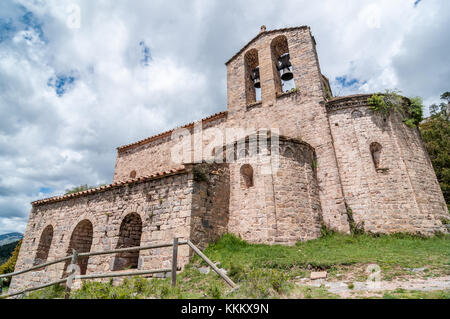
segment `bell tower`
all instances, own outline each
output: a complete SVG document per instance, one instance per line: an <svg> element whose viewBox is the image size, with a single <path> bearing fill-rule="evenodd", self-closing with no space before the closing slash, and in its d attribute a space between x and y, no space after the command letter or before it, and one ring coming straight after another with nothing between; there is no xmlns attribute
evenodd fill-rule
<svg viewBox="0 0 450 319"><path fill-rule="evenodd" d="M293 27L273 30L267 30L264 25L258 34L232 57L227 63L227 82L228 104L227 123L231 126L249 130L276 130L284 137L300 140L308 144L314 149L317 159L317 176L322 214L325 224L339 231L350 231L344 200L336 155L333 146L333 139L328 118L326 105L331 93L328 81L321 73L315 41L308 26Z"/></svg>
<svg viewBox="0 0 450 319"><path fill-rule="evenodd" d="M300 92L302 95L330 97L331 93L328 81L321 73L316 50L316 43L308 26L288 28L267 31L263 25L259 33L227 62L228 110L233 111L249 105L260 103L265 105L274 103L278 96L292 90Z"/></svg>

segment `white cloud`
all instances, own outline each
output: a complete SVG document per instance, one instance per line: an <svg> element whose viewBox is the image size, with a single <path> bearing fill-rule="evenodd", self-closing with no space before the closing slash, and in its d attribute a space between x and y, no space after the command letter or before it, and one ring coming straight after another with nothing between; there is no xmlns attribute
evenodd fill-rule
<svg viewBox="0 0 450 319"><path fill-rule="evenodd" d="M365 25L369 28L380 28L381 26L381 19L382 15L381 8L375 3L373 3L363 8L360 12L358 16L359 19L362 24L367 24Z"/></svg>
<svg viewBox="0 0 450 319"><path fill-rule="evenodd" d="M222 110L226 109L226 75L223 63L259 32L260 25L265 24L269 29L299 25L310 25L318 43L318 51L322 71L333 82L333 91L341 95L382 90L396 87L408 95L420 95L426 100L435 102L450 82L448 47L445 36L450 30L448 1L424 0L415 8L413 0L391 1L297 1L191 1L135 1L9 0L0 2L0 233L24 229L32 200L62 193L67 188L83 184L107 183L111 181L115 159L115 148ZM150 50L151 61L145 66L141 42ZM4 18L13 21L14 30L2 29ZM345 77L352 85L345 88L336 81L336 77Z"/></svg>

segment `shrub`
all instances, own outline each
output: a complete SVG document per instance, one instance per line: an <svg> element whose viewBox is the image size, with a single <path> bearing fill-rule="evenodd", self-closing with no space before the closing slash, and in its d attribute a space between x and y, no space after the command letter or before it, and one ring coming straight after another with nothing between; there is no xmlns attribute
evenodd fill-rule
<svg viewBox="0 0 450 319"><path fill-rule="evenodd" d="M65 287L59 284L58 284L40 290L29 293L25 298L26 299L59 299L64 298L65 288Z"/></svg>
<svg viewBox="0 0 450 319"><path fill-rule="evenodd" d="M382 113L380 114L388 115L392 112L401 113L404 117L404 122L407 126L412 127L417 127L423 118L423 106L422 101L420 97L415 97L406 99L400 95L400 91L392 90L386 90L386 92L381 94L375 94L368 98L368 103L372 111Z"/></svg>

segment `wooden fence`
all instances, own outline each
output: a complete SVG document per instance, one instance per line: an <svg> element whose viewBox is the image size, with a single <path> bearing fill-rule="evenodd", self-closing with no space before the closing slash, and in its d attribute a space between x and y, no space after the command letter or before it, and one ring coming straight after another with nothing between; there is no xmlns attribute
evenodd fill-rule
<svg viewBox="0 0 450 319"><path fill-rule="evenodd" d="M31 267L27 269L7 274L0 275L0 294L1 291L3 279L20 275L29 272L47 267L52 265L70 260L70 265L76 265L78 257L86 257L120 253L125 252L138 251L169 247L173 247L171 268L128 272L97 274L81 275L73 276L76 271L74 266L68 277L39 286L25 289L14 293L4 295L0 295L0 299L12 297L58 284L66 283L66 298L68 297L72 280L77 279L87 279L108 278L119 277L135 276L162 273L171 273L171 280L172 286L176 286L176 279L177 271L180 270L177 263L178 257L178 247L181 245L187 245L198 255L221 277L233 288L236 288L236 284L224 273L217 268L190 240L181 240L174 238L173 243L164 243L147 246L142 246L128 248L124 248L99 252L79 253L74 249L72 255L49 262Z"/></svg>

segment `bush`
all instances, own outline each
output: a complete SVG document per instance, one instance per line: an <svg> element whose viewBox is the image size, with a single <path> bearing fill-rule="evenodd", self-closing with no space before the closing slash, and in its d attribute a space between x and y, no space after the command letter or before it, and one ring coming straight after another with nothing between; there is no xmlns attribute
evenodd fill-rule
<svg viewBox="0 0 450 319"><path fill-rule="evenodd" d="M57 284L40 290L29 293L25 298L26 299L59 299L64 298L65 288L62 284Z"/></svg>
<svg viewBox="0 0 450 319"><path fill-rule="evenodd" d="M415 97L406 99L400 95L400 91L392 90L386 90L386 92L379 94L375 94L368 98L368 103L372 111L387 115L392 112L401 113L404 117L404 122L407 126L412 127L417 127L423 119L423 108L422 101L420 97Z"/></svg>

